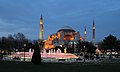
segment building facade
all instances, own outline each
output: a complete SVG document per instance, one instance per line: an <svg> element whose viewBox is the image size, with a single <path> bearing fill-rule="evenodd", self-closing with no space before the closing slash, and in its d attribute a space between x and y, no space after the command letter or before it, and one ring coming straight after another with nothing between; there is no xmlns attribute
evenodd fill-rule
<svg viewBox="0 0 120 72"><path fill-rule="evenodd" d="M87 32L86 29L86 25L84 28L84 37L81 36L79 32L75 31L72 27L68 26L65 26L59 29L58 30L56 33L49 35L47 39L45 40L43 39L44 35L43 36L44 32L43 21L42 15L41 14L40 23L40 27L39 40L44 40L44 49L48 50L52 49L56 49L56 46L58 48L62 48L63 50L62 52L66 52L67 51L63 51L66 50L70 52L72 51L69 50L74 50L74 51L71 52L76 52L75 51L75 49L77 44L78 40L85 41L86 41L86 36ZM92 32L92 41L94 44L95 36L95 26L94 21L93 19Z"/></svg>
<svg viewBox="0 0 120 72"><path fill-rule="evenodd" d="M68 46L72 46L70 45L74 43L75 45L75 41L76 42L81 39L83 38L80 36L80 33L75 31L72 27L68 26L63 26L65 27L60 28L56 33L49 35L46 41L45 40L44 48L46 49L50 49L54 48L58 46L66 48L68 48Z"/></svg>

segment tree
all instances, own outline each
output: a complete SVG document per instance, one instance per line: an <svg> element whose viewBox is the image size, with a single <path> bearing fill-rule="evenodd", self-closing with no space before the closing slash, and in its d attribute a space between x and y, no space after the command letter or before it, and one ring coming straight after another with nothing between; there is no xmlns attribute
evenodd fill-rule
<svg viewBox="0 0 120 72"><path fill-rule="evenodd" d="M117 40L117 48L116 48L119 56L120 54L120 40Z"/></svg>
<svg viewBox="0 0 120 72"><path fill-rule="evenodd" d="M13 49L15 44L14 43L14 39L12 35L10 35L12 34L8 35L7 40L8 50L8 54L11 54L11 52Z"/></svg>
<svg viewBox="0 0 120 72"><path fill-rule="evenodd" d="M80 51L84 53L83 56L84 54L84 61L85 63L85 59L93 59L94 57L95 52L96 48L92 42L85 41L81 41L79 40L77 44L77 46L80 50Z"/></svg>
<svg viewBox="0 0 120 72"><path fill-rule="evenodd" d="M43 50L44 45L44 41L42 40L38 40L38 43L40 47L40 50Z"/></svg>
<svg viewBox="0 0 120 72"><path fill-rule="evenodd" d="M90 55L95 54L96 47L94 46L92 42L87 43L89 44L87 49L87 53L88 53L92 54Z"/></svg>
<svg viewBox="0 0 120 72"><path fill-rule="evenodd" d="M34 51L31 62L35 64L40 64L41 62L41 57L39 45L37 42L34 44Z"/></svg>
<svg viewBox="0 0 120 72"><path fill-rule="evenodd" d="M15 41L16 45L16 48L20 50L18 51L24 50L22 49L24 46L24 44L27 44L29 40L27 39L23 33L16 33L18 34L14 34Z"/></svg>
<svg viewBox="0 0 120 72"><path fill-rule="evenodd" d="M77 45L80 49L81 50L91 54L95 53L96 48L93 44L93 43L86 41L78 41L78 44Z"/></svg>
<svg viewBox="0 0 120 72"><path fill-rule="evenodd" d="M8 48L7 45L7 38L6 37L2 37L1 40L1 46L2 50L6 50Z"/></svg>
<svg viewBox="0 0 120 72"><path fill-rule="evenodd" d="M8 51L9 54L10 52L15 50L18 49L20 50L18 51L22 51L23 49L21 48L25 47L22 45L26 44L26 46L29 42L29 41L25 36L23 33L16 33L18 34L11 35L11 34L7 36L9 37L0 37L0 50Z"/></svg>
<svg viewBox="0 0 120 72"><path fill-rule="evenodd" d="M110 34L109 36L105 37L105 38L102 42L102 46L105 51L109 50L112 51L118 51L119 50L119 46L120 44L118 39L114 36Z"/></svg>

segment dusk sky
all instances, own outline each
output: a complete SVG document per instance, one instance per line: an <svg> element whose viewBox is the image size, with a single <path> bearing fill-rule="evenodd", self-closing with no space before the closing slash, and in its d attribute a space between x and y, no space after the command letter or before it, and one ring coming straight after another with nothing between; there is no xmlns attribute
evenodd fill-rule
<svg viewBox="0 0 120 72"><path fill-rule="evenodd" d="M84 26L86 25L87 31L87 40L90 41L92 40L92 26L93 18L95 23L96 29L96 36L95 40L98 41L100 41L104 39L104 37L109 36L107 35L111 34L115 36L120 39L120 0L0 0L0 37L4 36L8 36L10 34L14 34L19 32L24 33L26 37L32 40L37 39L38 39L39 31L39 20L42 13L43 18L44 32L44 38L47 39L48 35L52 34L57 32L58 29L64 26L70 26L77 31L79 31L82 37L83 35Z"/></svg>

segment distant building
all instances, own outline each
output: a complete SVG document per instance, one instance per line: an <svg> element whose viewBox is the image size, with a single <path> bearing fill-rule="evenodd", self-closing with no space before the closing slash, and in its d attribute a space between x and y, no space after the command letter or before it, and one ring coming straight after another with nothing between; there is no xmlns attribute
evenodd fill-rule
<svg viewBox="0 0 120 72"><path fill-rule="evenodd" d="M48 37L46 41L45 40L45 44L44 48L47 49L55 48L57 46L63 47L63 45L65 49L66 45L65 47L66 43L68 47L69 46L70 46L74 43L83 38L81 37L79 32L77 32L72 28L69 26L65 26L61 28L57 31L57 33L52 34L49 36Z"/></svg>
<svg viewBox="0 0 120 72"><path fill-rule="evenodd" d="M42 15L41 14L40 23L40 27L39 40L44 40L44 49L48 50L51 49L56 49L56 46L58 48L62 48L63 49L62 52L64 51L65 52L69 51L70 52L75 52L76 49L77 51L76 45L78 41L79 40L87 41L86 40L86 34L87 36L86 25L84 28L84 37L81 36L79 32L75 31L72 27L68 26L65 26L61 28L55 33L48 36L47 40L42 39L44 38L44 34L43 36L44 32L43 21ZM93 19L92 32L92 41L94 44L95 36L95 26L94 21Z"/></svg>

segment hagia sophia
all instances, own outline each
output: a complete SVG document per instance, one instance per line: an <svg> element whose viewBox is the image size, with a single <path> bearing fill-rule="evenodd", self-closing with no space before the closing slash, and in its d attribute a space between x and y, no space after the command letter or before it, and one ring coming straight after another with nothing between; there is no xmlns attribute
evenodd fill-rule
<svg viewBox="0 0 120 72"><path fill-rule="evenodd" d="M66 48L65 47L66 43L69 47L70 46L74 43L75 45L77 41L80 40L81 40L81 41L86 39L86 27L84 27L84 36L82 37L79 32L75 31L72 27L68 26L63 26L62 28L58 29L59 30L55 33L48 36L47 40L45 40L44 47L46 49L52 49L56 47L57 46ZM43 40L43 31L44 33L43 24L43 20L41 19L43 19L41 15L40 22L40 30L39 39ZM92 37L94 40L95 33L95 29L94 22L93 20L92 33Z"/></svg>
<svg viewBox="0 0 120 72"><path fill-rule="evenodd" d="M61 28L57 31L58 32L49 36L48 37L48 38L45 43L45 47L43 47L47 49L51 48L55 48L55 46L62 46L67 43L67 44L74 41L78 41L80 38L80 34L81 33L77 32L69 26L65 26Z"/></svg>

